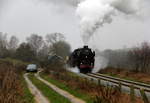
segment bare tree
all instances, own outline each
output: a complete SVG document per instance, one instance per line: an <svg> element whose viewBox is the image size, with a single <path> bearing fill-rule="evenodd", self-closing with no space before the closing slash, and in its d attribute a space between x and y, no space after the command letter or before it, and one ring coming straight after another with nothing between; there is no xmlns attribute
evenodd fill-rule
<svg viewBox="0 0 150 103"><path fill-rule="evenodd" d="M42 36L38 36L37 34L32 34L31 36L27 38L27 41L28 43L35 52L36 56L41 48L42 48L43 44L43 40Z"/></svg>
<svg viewBox="0 0 150 103"><path fill-rule="evenodd" d="M8 44L8 49L10 50L14 50L18 47L19 39L15 36L11 36L11 37Z"/></svg>
<svg viewBox="0 0 150 103"><path fill-rule="evenodd" d="M131 59L133 63L136 70L136 71L140 71L139 70L143 72L145 72L149 69L150 61L150 44L147 42L143 42L141 45L141 46L133 48L129 53Z"/></svg>
<svg viewBox="0 0 150 103"><path fill-rule="evenodd" d="M65 58L70 55L71 51L71 47L70 46L67 42L63 41L60 41L55 43L51 46L50 47L50 53L55 54L62 57L63 59L67 59Z"/></svg>
<svg viewBox="0 0 150 103"><path fill-rule="evenodd" d="M17 48L15 56L17 57L15 58L26 62L34 62L32 61L36 60L36 56L34 51L33 50L30 46L29 44L25 43L21 43L19 47Z"/></svg>
<svg viewBox="0 0 150 103"><path fill-rule="evenodd" d="M137 47L134 47L133 49L129 51L129 57L131 61L132 65L132 67L136 70L134 71L138 72L140 68L141 63L140 65L140 57L141 59L139 51L141 50Z"/></svg>
<svg viewBox="0 0 150 103"><path fill-rule="evenodd" d="M66 42L65 43L65 38L63 34L59 33L54 33L46 35L46 40L49 46L49 54L54 54L60 56L65 59L67 55L68 56L70 53L71 49L70 45Z"/></svg>
<svg viewBox="0 0 150 103"><path fill-rule="evenodd" d="M7 56L9 54L7 49L8 43L7 38L7 34L2 34L4 33L0 32L0 57L2 57L2 58Z"/></svg>
<svg viewBox="0 0 150 103"><path fill-rule="evenodd" d="M44 40L42 48L39 50L38 57L40 59L46 59L44 58L48 57L49 51L49 47L46 43Z"/></svg>
<svg viewBox="0 0 150 103"><path fill-rule="evenodd" d="M49 45L52 45L57 42L65 40L65 36L64 38L63 34L59 33L54 33L50 34L47 34L46 36L46 40Z"/></svg>
<svg viewBox="0 0 150 103"><path fill-rule="evenodd" d="M7 34L2 34L4 33L0 32L0 49L5 48L7 48L7 43L8 45L7 38Z"/></svg>

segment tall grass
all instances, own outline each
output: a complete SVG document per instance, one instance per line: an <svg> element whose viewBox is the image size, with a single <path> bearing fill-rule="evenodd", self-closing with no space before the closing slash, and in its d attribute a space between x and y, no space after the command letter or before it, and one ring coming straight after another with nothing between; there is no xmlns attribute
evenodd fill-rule
<svg viewBox="0 0 150 103"><path fill-rule="evenodd" d="M0 103L28 103L30 102L28 101L33 101L29 103L32 103L34 102L33 97L28 89L26 85L23 77L22 76L22 75L27 63L22 62L17 60L6 58L8 59L0 59Z"/></svg>
<svg viewBox="0 0 150 103"><path fill-rule="evenodd" d="M20 81L19 77L20 78L16 73L15 70L16 72L15 68L12 67L7 65L0 64L0 103L21 103L21 101L20 101L22 96L23 96L22 86L20 85Z"/></svg>

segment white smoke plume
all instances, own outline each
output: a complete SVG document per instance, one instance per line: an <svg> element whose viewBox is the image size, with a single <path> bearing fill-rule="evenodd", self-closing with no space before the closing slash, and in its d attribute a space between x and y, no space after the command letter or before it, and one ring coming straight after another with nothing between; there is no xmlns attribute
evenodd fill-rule
<svg viewBox="0 0 150 103"><path fill-rule="evenodd" d="M94 69L91 71L94 73L99 72L100 69L103 69L107 67L108 63L108 59L104 57L104 56L100 50L95 46L97 45L92 45L92 48L95 52L95 60Z"/></svg>
<svg viewBox="0 0 150 103"><path fill-rule="evenodd" d="M103 68L107 67L108 63L108 60L103 56L96 54L95 59L95 64L94 68L92 72L94 73L99 72L100 69L105 69Z"/></svg>
<svg viewBox="0 0 150 103"><path fill-rule="evenodd" d="M83 36L82 37L85 44L89 41L90 38L98 28L102 26L106 23L111 23L113 19L113 16L115 16L120 13L127 15L134 15L138 14L139 11L140 13L140 5L143 0L84 0L79 3L77 8L76 10L76 14L79 16L80 20L81 32Z"/></svg>
<svg viewBox="0 0 150 103"><path fill-rule="evenodd" d="M110 23L112 22L114 17L118 15L123 14L127 16L131 16L139 14L140 10L141 12L142 4L146 4L150 1L148 0L37 0L40 1L49 2L61 8L62 9L61 7L65 8L66 6L70 6L76 8L76 14L80 19L80 25L83 42L86 44L88 44L88 40L89 42L91 36L94 35L95 31L106 23Z"/></svg>

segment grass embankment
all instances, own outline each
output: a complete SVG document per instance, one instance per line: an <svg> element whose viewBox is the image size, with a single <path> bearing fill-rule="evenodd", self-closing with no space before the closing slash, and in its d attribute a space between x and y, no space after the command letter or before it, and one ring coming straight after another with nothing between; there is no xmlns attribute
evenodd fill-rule
<svg viewBox="0 0 150 103"><path fill-rule="evenodd" d="M150 84L150 75L145 73L131 71L129 70L117 68L112 68L110 67L102 70L100 70L100 73L111 76L119 78L133 81L138 82L149 84Z"/></svg>
<svg viewBox="0 0 150 103"><path fill-rule="evenodd" d="M49 99L51 103L71 103L68 99L62 96L53 90L48 86L39 80L32 74L31 74L28 76L29 78L36 87L40 90L43 95Z"/></svg>
<svg viewBox="0 0 150 103"><path fill-rule="evenodd" d="M76 89L73 89L68 86L64 83L57 80L53 78L50 78L47 74L41 73L40 72L40 76L44 79L51 83L64 90L68 92L76 97L77 97L85 101L87 102L85 103L93 103L94 102L88 94L83 93L80 91Z"/></svg>

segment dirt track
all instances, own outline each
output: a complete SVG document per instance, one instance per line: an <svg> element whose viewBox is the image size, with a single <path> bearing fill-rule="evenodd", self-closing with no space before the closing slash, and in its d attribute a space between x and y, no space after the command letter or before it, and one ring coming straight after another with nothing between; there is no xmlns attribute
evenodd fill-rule
<svg viewBox="0 0 150 103"><path fill-rule="evenodd" d="M34 75L36 76L35 77L41 81L45 84L47 85L55 91L69 100L73 103L86 103L86 102L78 98L63 90L50 83L43 79L39 76L39 73L38 73ZM44 97L41 93L36 87L36 86L32 84L32 82L28 79L27 74L28 76L27 72L25 75L24 73L24 77L28 85L28 87L33 95L35 96L36 103L51 103L47 100L48 99ZM63 101L61 102L63 103Z"/></svg>
<svg viewBox="0 0 150 103"><path fill-rule="evenodd" d="M73 103L86 103L86 102L78 98L63 90L50 83L43 79L39 76L39 73L35 74L35 75L37 78L38 79L47 85L55 91L61 95L67 98Z"/></svg>
<svg viewBox="0 0 150 103"><path fill-rule="evenodd" d="M37 89L35 85L33 85L33 83L29 80L27 76L29 74L26 74L28 73L24 74L24 77L27 83L29 89L34 96L36 103L50 103L48 99L47 101L47 98L43 96L39 90Z"/></svg>

